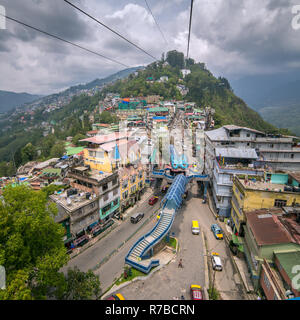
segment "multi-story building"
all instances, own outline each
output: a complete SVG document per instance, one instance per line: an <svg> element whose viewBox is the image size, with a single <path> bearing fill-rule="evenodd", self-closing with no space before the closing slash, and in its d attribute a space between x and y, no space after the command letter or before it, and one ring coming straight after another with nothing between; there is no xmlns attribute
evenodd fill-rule
<svg viewBox="0 0 300 320"><path fill-rule="evenodd" d="M283 207L285 208L261 209L250 211L245 213L246 223L243 227L245 235L243 243L244 250L244 254L255 290L261 287L268 299L285 299L285 292L290 288L296 296L299 295L299 288L293 288L291 279L293 263L299 264L299 260L300 248L300 226L299 213L295 212L295 208ZM285 281L280 280L280 272ZM275 268L277 266L279 273Z"/></svg>
<svg viewBox="0 0 300 320"><path fill-rule="evenodd" d="M119 189L118 173L103 173L101 174L97 171L92 171L87 167L74 167L69 171L68 176L72 189L67 190L63 193L50 195L50 199L55 202L58 208L58 214L55 218L55 221L62 224L66 230L66 236L65 243L68 243L84 234L87 230L92 228L96 223L103 224L114 216L119 217L120 198Z"/></svg>
<svg viewBox="0 0 300 320"><path fill-rule="evenodd" d="M117 167L121 165L125 165L129 163L137 163L140 158L140 154L139 147L137 143L134 139L128 139L130 135L127 131L122 133L117 132L111 134L92 137L81 140L86 141L90 144L84 149L84 161L85 165L89 165L91 169L106 172L113 172Z"/></svg>
<svg viewBox="0 0 300 320"><path fill-rule="evenodd" d="M86 229L92 226L98 222L99 218L98 200L95 194L93 194L82 192L74 191L75 194L70 195L68 190L62 193L50 195L50 200L56 203L58 209L58 213L55 218L55 222L60 223L65 229L64 243L68 247L70 247L71 242L77 238L85 234Z"/></svg>
<svg viewBox="0 0 300 320"><path fill-rule="evenodd" d="M86 167L77 167L70 170L68 176L72 179L69 184L74 188L76 188L85 192L94 193L98 198L99 206L99 222L102 223L115 216L119 215L120 200L119 185L119 179L117 171L110 173L101 172L94 170L90 170Z"/></svg>
<svg viewBox="0 0 300 320"><path fill-rule="evenodd" d="M293 137L272 136L256 130L232 125L227 125L215 130L205 131L205 173L209 175L212 190L215 190L214 195L215 203L220 215L228 216L230 209L230 203L232 182L227 179L232 180L232 175L242 173L248 171L248 174L259 174L260 169L292 171L300 171L300 148L296 146ZM223 153L224 164L220 168L220 162L216 161ZM222 186L224 179L229 186ZM239 160L235 155L239 153L241 156ZM231 160L235 158L235 162Z"/></svg>
<svg viewBox="0 0 300 320"><path fill-rule="evenodd" d="M231 125L227 125L220 128L206 132L206 147L207 151L206 162L206 170L208 174L212 175L213 165L213 161L217 155L216 156L215 149L217 147L227 147L245 149L251 148L255 150L258 156L257 165L266 165L273 170L277 170L300 171L300 147L297 146L295 137L267 134L253 129Z"/></svg>
<svg viewBox="0 0 300 320"><path fill-rule="evenodd" d="M238 175L233 178L233 193L231 202L232 206L230 221L234 232L243 235L243 229L242 227L245 223L245 212L256 209L290 206L300 203L300 189L297 185L300 180L295 179L296 175L292 175L287 173L270 173L266 172L264 177L258 176L242 175Z"/></svg>
<svg viewBox="0 0 300 320"><path fill-rule="evenodd" d="M120 203L121 213L125 210L130 206L135 204L139 200L141 195L144 190L145 186L145 168L141 164L137 166L130 165L119 168L120 190Z"/></svg>
<svg viewBox="0 0 300 320"><path fill-rule="evenodd" d="M264 176L264 170L259 168L254 168L253 161L257 160L257 155L254 149L223 148L218 147L214 149L217 156L214 162L211 180L212 188L211 188L214 201L217 211L220 216L229 217L231 212L231 203L233 179L234 175L257 175Z"/></svg>

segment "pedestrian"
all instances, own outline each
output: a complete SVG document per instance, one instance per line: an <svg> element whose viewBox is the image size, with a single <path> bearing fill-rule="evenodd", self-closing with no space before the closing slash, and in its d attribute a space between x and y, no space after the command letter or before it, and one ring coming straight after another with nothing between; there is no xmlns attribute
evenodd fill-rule
<svg viewBox="0 0 300 320"><path fill-rule="evenodd" d="M181 258L178 265L178 269L179 267L183 268L182 261L182 260Z"/></svg>

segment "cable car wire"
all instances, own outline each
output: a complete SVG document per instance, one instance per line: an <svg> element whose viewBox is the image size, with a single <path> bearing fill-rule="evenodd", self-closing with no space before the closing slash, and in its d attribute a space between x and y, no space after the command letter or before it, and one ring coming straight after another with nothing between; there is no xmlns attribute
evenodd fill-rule
<svg viewBox="0 0 300 320"><path fill-rule="evenodd" d="M67 0L62 0L79 11L90 18L95 21L99 24L106 28L126 41L138 49L146 54L152 58L156 61L159 60L159 59L155 57L137 45L116 31L112 29L108 26L102 22L92 16L69 1Z"/></svg>
<svg viewBox="0 0 300 320"><path fill-rule="evenodd" d="M147 6L148 10L152 16L155 23L163 38L167 45L168 45L168 43L163 33L156 20L153 14L147 1L148 0L145 0L145 2Z"/></svg>
<svg viewBox="0 0 300 320"><path fill-rule="evenodd" d="M187 56L186 58L188 59L189 52L190 36L191 31L192 19L193 2L193 1L194 0L191 0L190 16L189 23L189 28L188 41L187 52Z"/></svg>
<svg viewBox="0 0 300 320"><path fill-rule="evenodd" d="M86 48L82 46L72 42L64 39L58 36L52 34L48 32L42 30L36 27L34 27L18 20L8 16L0 14L1 15L5 17L6 19L10 20L27 27L46 35L52 37L56 39L72 45L76 47L86 51L90 53L94 54L103 58L126 67L127 68L129 68L129 66L125 64L111 58L105 56L99 53Z"/></svg>

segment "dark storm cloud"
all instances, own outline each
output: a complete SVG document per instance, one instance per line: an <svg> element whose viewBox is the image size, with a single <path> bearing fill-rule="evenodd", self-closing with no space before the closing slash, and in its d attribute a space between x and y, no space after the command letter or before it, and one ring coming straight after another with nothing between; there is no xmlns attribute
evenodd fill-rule
<svg viewBox="0 0 300 320"><path fill-rule="evenodd" d="M231 74L240 75L287 70L300 64L300 30L296 31L291 28L292 17L291 8L298 0L202 0L194 2L193 19L190 49L190 56L197 61L205 62L208 68L215 74L227 76ZM109 61L11 22L7 20L7 30L0 30L0 71L5 76L0 79L0 89L46 94L79 83L87 82L97 78L101 78L124 68ZM72 0L72 2L105 23L154 56L160 58L162 53L175 49L186 53L187 43L190 1L184 0L150 0L149 4L168 42L167 47L143 0ZM143 65L154 61L150 57L77 11L62 0L0 0L0 4L5 6L8 15L116 60L131 66Z"/></svg>
<svg viewBox="0 0 300 320"><path fill-rule="evenodd" d="M6 8L6 15L43 30L71 41L84 39L85 37L89 36L89 26L81 19L80 19L76 11L68 6L61 0L12 0L4 0L0 2ZM7 20L8 27L18 39L24 41L30 41L41 35L35 31L19 25Z"/></svg>

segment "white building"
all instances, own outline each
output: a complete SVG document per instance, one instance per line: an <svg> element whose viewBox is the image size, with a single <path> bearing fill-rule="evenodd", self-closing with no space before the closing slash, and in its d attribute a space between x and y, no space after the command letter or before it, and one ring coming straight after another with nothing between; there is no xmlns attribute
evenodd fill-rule
<svg viewBox="0 0 300 320"><path fill-rule="evenodd" d="M183 76L184 77L192 72L191 71L190 69L182 69L180 70Z"/></svg>
<svg viewBox="0 0 300 320"><path fill-rule="evenodd" d="M205 173L209 175L211 184L214 201L219 214L227 217L230 216L232 188L232 179L234 174L263 175L264 169L272 170L295 171L300 171L300 148L295 147L293 137L283 136L272 136L256 130L232 125L227 125L215 130L205 131Z"/></svg>

